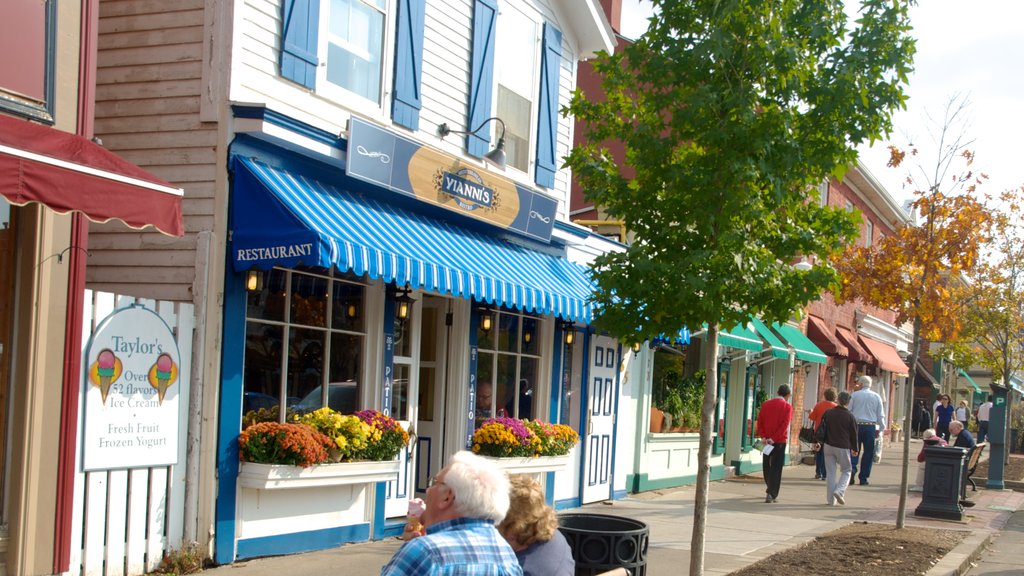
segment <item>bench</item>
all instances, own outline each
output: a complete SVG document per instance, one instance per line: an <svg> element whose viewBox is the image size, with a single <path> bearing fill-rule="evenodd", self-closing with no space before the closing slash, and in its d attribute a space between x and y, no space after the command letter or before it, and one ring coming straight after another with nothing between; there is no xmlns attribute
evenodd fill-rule
<svg viewBox="0 0 1024 576"><path fill-rule="evenodd" d="M985 447L987 444L983 443L977 445L969 450L965 467L965 474L964 493L966 490L966 483L969 482L973 492L976 492L976 483L972 477L974 474L979 463Z"/></svg>

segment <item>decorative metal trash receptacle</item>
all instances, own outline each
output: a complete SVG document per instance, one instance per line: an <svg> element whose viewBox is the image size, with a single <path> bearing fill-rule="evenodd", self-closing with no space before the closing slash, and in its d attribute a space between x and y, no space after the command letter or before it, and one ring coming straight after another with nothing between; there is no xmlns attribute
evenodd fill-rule
<svg viewBox="0 0 1024 576"><path fill-rule="evenodd" d="M924 448L925 454L925 473L921 504L915 509L915 515L919 516L961 521L965 518L961 503L964 474L964 461L968 450L957 447L938 447L928 446Z"/></svg>
<svg viewBox="0 0 1024 576"><path fill-rule="evenodd" d="M571 513L559 515L560 529L572 549L576 567L576 576L593 576L618 567L626 568L634 576L645 576L649 538L649 528L646 523L630 518L603 514Z"/></svg>

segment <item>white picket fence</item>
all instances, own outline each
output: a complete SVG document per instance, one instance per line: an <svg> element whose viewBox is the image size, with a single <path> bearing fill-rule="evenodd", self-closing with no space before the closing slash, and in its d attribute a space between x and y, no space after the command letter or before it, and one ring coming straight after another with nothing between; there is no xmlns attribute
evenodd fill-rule
<svg viewBox="0 0 1024 576"><path fill-rule="evenodd" d="M193 305L187 303L154 301L86 290L83 325L83 367L81 373L85 374L85 348L96 325L115 310L139 303L159 314L175 334L180 353L179 432L177 465L144 468L81 472L82 452L81 434L85 403L85 388L83 384L79 402L79 436L76 451L76 472L74 486L74 508L69 575L96 576L130 576L145 573L156 568L167 549L181 547L184 527L186 442L194 321Z"/></svg>

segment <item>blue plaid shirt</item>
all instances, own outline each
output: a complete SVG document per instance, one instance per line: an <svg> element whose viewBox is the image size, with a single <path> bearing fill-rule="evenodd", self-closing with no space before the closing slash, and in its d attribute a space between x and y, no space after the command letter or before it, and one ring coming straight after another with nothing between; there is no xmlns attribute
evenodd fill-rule
<svg viewBox="0 0 1024 576"><path fill-rule="evenodd" d="M480 519L460 518L430 526L427 535L407 541L382 570L382 576L395 576L402 575L417 576L426 575L435 576L522 576L522 570L512 549L500 534L492 522Z"/></svg>

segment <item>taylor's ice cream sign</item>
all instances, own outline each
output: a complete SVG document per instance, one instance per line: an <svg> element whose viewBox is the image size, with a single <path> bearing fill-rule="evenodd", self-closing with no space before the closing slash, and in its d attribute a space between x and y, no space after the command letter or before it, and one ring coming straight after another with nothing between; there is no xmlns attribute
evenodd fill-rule
<svg viewBox="0 0 1024 576"><path fill-rule="evenodd" d="M166 465L177 463L177 453L180 364L179 350L171 330L159 315L143 306L133 306L113 312L98 325L88 345L85 362L85 428L83 434L83 469L88 470Z"/></svg>

